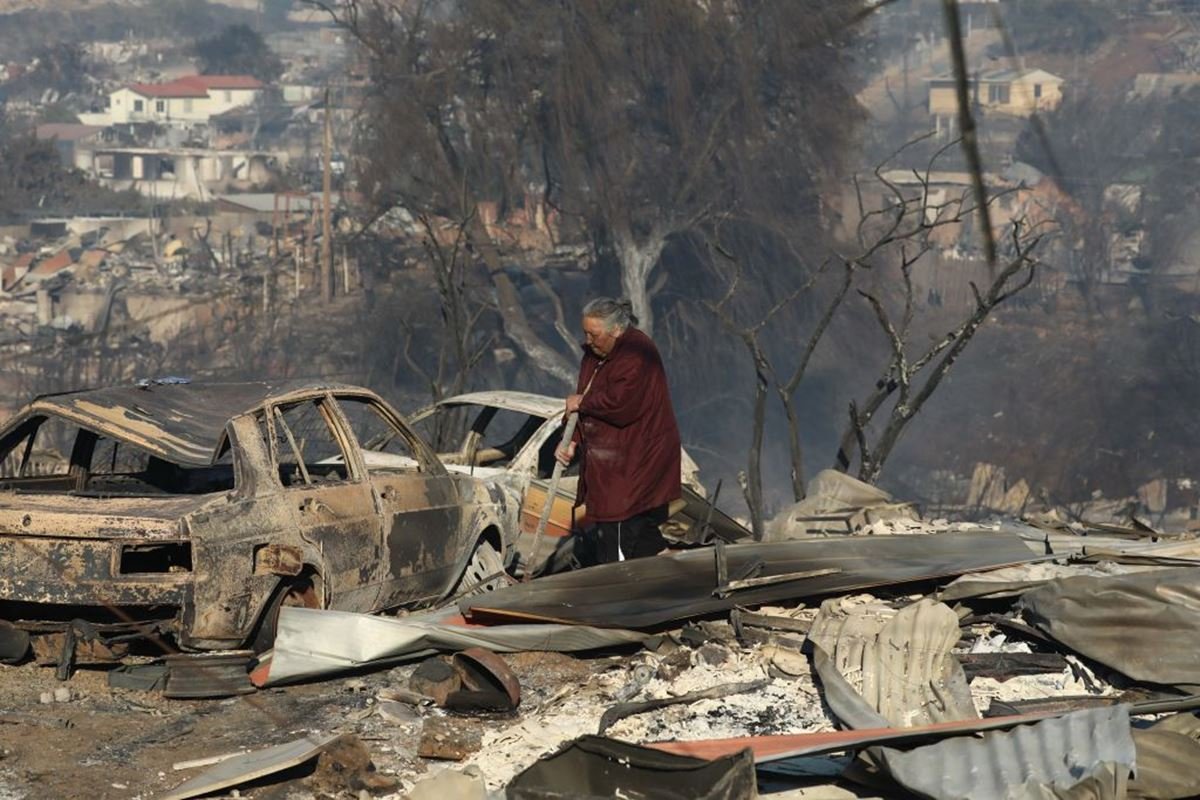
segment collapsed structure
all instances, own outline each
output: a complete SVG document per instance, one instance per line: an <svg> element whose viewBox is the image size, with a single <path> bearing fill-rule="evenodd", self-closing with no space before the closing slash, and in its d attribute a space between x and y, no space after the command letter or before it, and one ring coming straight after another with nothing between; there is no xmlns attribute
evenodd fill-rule
<svg viewBox="0 0 1200 800"><path fill-rule="evenodd" d="M166 781L157 796L181 800L263 778L316 759L318 775L359 752L349 789L398 798L677 797L1183 798L1200 793L1194 762L1200 754L1200 674L1194 644L1200 631L1200 540L1130 528L1008 520L987 524L930 524L907 516L850 526L841 533L779 534L780 541L696 546L651 558L564 572L474 595L442 608L393 617L289 606L279 609L276 643L248 677L222 673L240 691L305 682L334 697L338 681L369 682L376 694L363 711L313 727L299 740L282 728L267 738L268 747L197 760L192 778ZM868 521L877 511L840 504L836 495L817 502L826 521L833 510ZM113 685L134 687L153 663L112 673ZM864 498L895 511L892 499L843 486L838 496ZM565 669L582 677L564 682Z"/></svg>

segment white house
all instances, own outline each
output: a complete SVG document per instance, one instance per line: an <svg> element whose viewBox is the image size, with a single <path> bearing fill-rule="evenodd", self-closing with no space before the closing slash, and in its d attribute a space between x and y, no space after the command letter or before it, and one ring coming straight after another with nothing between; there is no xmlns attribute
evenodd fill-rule
<svg viewBox="0 0 1200 800"><path fill-rule="evenodd" d="M181 123L207 122L210 117L234 108L251 104L262 94L265 85L250 75L191 75L160 84L132 84L110 94L109 124L140 122Z"/></svg>
<svg viewBox="0 0 1200 800"><path fill-rule="evenodd" d="M277 179L287 160L286 154L278 151L248 150L228 150L205 148L165 148L98 145L76 154L76 163L85 162L82 168L98 183L118 191L132 189L157 200L168 200L189 198L205 201L211 200L214 192L243 191L254 189Z"/></svg>

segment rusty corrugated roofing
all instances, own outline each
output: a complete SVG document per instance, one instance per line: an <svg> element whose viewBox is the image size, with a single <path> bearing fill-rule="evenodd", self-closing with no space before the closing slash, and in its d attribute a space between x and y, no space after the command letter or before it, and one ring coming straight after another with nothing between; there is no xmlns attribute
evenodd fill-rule
<svg viewBox="0 0 1200 800"><path fill-rule="evenodd" d="M73 260L68 249L64 249L56 253L39 262L30 270L30 275L47 276L52 275L73 264Z"/></svg>
<svg viewBox="0 0 1200 800"><path fill-rule="evenodd" d="M767 763L801 757L861 749L876 745L915 745L939 741L948 737L980 733L1048 719L1057 714L1044 712L930 724L913 727L887 727L814 732L810 733L761 735L695 740L674 740L646 743L648 747L679 754L709 759L748 749L753 753L756 763Z"/></svg>

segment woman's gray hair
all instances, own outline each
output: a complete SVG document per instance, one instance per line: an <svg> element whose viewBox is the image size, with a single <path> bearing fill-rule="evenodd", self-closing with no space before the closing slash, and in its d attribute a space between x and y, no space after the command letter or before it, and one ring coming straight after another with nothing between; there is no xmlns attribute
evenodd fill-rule
<svg viewBox="0 0 1200 800"><path fill-rule="evenodd" d="M632 312L632 304L628 301L605 297L601 297L592 300L585 305L583 311L583 317L600 320L608 330L617 329L624 330L632 325L636 325L638 321L636 317Z"/></svg>

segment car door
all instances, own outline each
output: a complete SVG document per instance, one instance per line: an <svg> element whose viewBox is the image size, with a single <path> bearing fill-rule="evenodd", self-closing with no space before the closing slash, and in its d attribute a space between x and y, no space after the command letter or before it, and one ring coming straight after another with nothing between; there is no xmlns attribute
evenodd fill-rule
<svg viewBox="0 0 1200 800"><path fill-rule="evenodd" d="M382 520L378 503L354 443L328 395L270 406L267 422L274 458L284 490L284 497L295 509L301 536L317 546L323 557L328 604L331 608L362 612L376 610L386 569L383 555Z"/></svg>
<svg viewBox="0 0 1200 800"><path fill-rule="evenodd" d="M457 483L394 410L370 396L339 394L336 401L361 447L368 474L382 511L384 556L388 568L380 598L381 607L401 605L440 596L456 577L456 572L474 544L474 531L466 531Z"/></svg>

